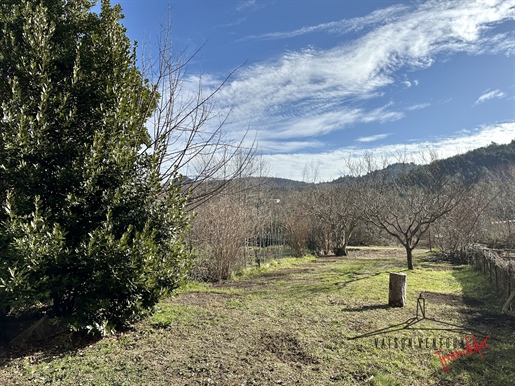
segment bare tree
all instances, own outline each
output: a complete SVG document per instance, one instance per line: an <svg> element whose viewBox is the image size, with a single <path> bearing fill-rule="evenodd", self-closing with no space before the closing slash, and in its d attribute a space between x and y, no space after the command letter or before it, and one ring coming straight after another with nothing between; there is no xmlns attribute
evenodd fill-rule
<svg viewBox="0 0 515 386"><path fill-rule="evenodd" d="M225 280L229 278L235 268L241 260L245 238L247 234L246 209L235 195L223 193L199 206L190 237L191 244L194 249L196 258L192 272L196 279L215 281Z"/></svg>
<svg viewBox="0 0 515 386"><path fill-rule="evenodd" d="M482 229L486 220L487 211L497 194L495 187L490 184L485 182L481 182L472 187L471 189L463 194L457 205L451 212L437 220L432 227L433 239L442 252L455 256L460 257L464 256L468 247L478 240Z"/></svg>
<svg viewBox="0 0 515 386"><path fill-rule="evenodd" d="M494 244L500 244L507 248L512 248L515 244L515 197L513 193L515 190L515 165L511 165L501 170L497 171L491 181L491 184L497 188L497 194L491 206L490 211L492 230L495 234L494 239Z"/></svg>
<svg viewBox="0 0 515 386"><path fill-rule="evenodd" d="M296 257L303 257L306 253L311 226L310 221L310 217L305 205L304 200L303 192L292 191L288 195L285 202L282 207L281 220L282 229Z"/></svg>
<svg viewBox="0 0 515 386"><path fill-rule="evenodd" d="M318 246L318 249L322 249L326 254L330 249L337 256L347 256L347 247L349 240L362 218L362 209L360 193L361 187L353 178L343 184L329 185L325 184L321 185L316 185L310 190L308 201L309 210L314 220L315 234Z"/></svg>
<svg viewBox="0 0 515 386"><path fill-rule="evenodd" d="M407 170L397 172L396 178L385 174L389 168L369 174L366 201L366 218L373 224L386 232L400 242L406 250L408 269L413 269L413 252L422 237L433 223L453 210L458 205L467 188L455 177L445 175L440 168L439 162L435 160L429 164L408 172L409 163L402 162L396 165Z"/></svg>
<svg viewBox="0 0 515 386"><path fill-rule="evenodd" d="M275 215L277 211L275 201L271 200L268 187L264 184L265 176L268 171L268 165L262 157L253 157L247 165L245 176L233 179L227 183L225 189L215 197L201 203L196 208L197 213L191 236L191 240L196 252L197 258L193 272L196 279L221 280L228 278L236 267L245 267L250 257L254 257L260 262L272 240L275 223ZM240 161L240 157L236 157L231 161L236 162Z"/></svg>
<svg viewBox="0 0 515 386"><path fill-rule="evenodd" d="M247 139L247 134L239 138L231 137L229 132L223 130L231 111L216 111L215 97L230 79L236 69L215 87L204 88L202 76L196 78L188 75L188 65L201 49L184 59L184 52L176 52L171 39L172 28L170 18L168 25L163 27L159 38L157 59L153 55L143 56L142 67L144 75L153 86L153 105L148 108L155 111L149 124L152 132L152 140L148 148L165 150L157 153L163 155L156 161L162 174L163 184L175 184L179 173L188 176L181 181L190 193L190 210L224 189L231 180L240 177L252 159L255 149L255 141Z"/></svg>

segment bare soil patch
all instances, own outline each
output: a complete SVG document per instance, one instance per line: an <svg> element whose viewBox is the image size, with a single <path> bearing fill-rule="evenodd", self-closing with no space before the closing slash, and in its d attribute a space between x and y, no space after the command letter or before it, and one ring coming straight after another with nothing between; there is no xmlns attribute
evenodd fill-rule
<svg viewBox="0 0 515 386"><path fill-rule="evenodd" d="M439 293L427 291L422 292L427 304L436 305L442 304L455 306L456 307L463 307L467 306L474 307L481 307L485 304L482 301L475 299L459 295Z"/></svg>
<svg viewBox="0 0 515 386"><path fill-rule="evenodd" d="M260 340L265 350L273 353L281 360L288 362L297 362L305 364L316 364L320 362L311 355L305 351L305 344L302 344L294 334L287 332L282 332L274 333L264 332L261 336Z"/></svg>
<svg viewBox="0 0 515 386"><path fill-rule="evenodd" d="M168 299L163 302L169 303L202 307L224 307L227 300L239 295L237 294L219 293L213 292L192 292L190 293L184 293L177 297Z"/></svg>
<svg viewBox="0 0 515 386"><path fill-rule="evenodd" d="M495 312L498 306L495 296L472 284L481 282L482 276L464 266L459 272L445 262L415 260L416 271L408 273L408 305L403 308L388 308L388 272L394 269L405 270L405 257L403 249L385 248L365 248L360 250L351 249L348 257L324 257L287 269L276 269L260 275L198 288L194 291L180 294L163 302L158 313L129 330L99 341L85 341L78 345L69 339L51 341L48 347L23 353L1 352L0 383L7 385L51 384L56 385L276 385L438 385L483 385L486 378L489 386L506 385L515 378L514 317L500 316ZM477 355L461 359L452 365L453 369L442 374L441 365L432 348L378 348L373 340L377 337L394 340L408 337L427 338L446 336L447 331L416 330L416 326L431 327L430 321L418 324L410 330L394 330L378 335L349 339L397 325L414 317L417 297L421 292L426 296L429 317L437 316L447 322L487 330L495 338L481 358ZM446 264L452 269L438 269Z"/></svg>

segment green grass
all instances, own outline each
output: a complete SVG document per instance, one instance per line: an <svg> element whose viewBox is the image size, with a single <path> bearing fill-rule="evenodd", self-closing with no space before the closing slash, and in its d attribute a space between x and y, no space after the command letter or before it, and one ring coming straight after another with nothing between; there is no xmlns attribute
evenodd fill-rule
<svg viewBox="0 0 515 386"><path fill-rule="evenodd" d="M264 263L257 267L248 268L239 270L232 275L232 280L237 280L246 279L279 269L280 268L290 268L294 266L308 262L316 259L316 257L311 255L301 258L284 258L277 260L273 260L267 263Z"/></svg>
<svg viewBox="0 0 515 386"><path fill-rule="evenodd" d="M347 258L323 258L287 259L237 274L236 280L215 284L189 283L176 297L164 300L153 315L130 330L98 341L71 342L63 339L44 349L30 352L3 352L0 358L0 383L7 385L53 384L58 385L315 385L350 385L357 384L386 385L514 385L515 373L514 318L498 315L502 301L489 287L482 275L467 266L455 266L437 261L424 251L415 256L415 271L406 271L403 250L388 248L364 248L351 251ZM476 354L453 361L451 370L442 373L442 367L431 345L432 338L469 336L476 330L490 334L489 347L483 351L483 359ZM408 276L407 306L403 308L387 308L389 272L405 272ZM420 292L426 296L426 315L434 320L421 320L409 329L398 329L414 316ZM445 326L442 322L465 326L474 330L456 332L431 329ZM399 347L402 338L415 341L414 347ZM397 330L374 335L366 335L396 325ZM426 337L430 347L424 346Z"/></svg>

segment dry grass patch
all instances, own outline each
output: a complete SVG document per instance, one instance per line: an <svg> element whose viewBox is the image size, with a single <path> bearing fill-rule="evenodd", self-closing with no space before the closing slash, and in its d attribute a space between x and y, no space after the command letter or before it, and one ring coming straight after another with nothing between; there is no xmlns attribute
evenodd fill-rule
<svg viewBox="0 0 515 386"><path fill-rule="evenodd" d="M154 315L131 330L106 339L77 347L72 344L55 350L42 350L36 356L16 355L4 351L0 379L7 385L55 384L62 385L349 385L365 383L379 385L507 385L515 378L514 318L496 314L499 307L494 296L484 289L484 277L465 266L453 266L445 262L429 261L426 252L418 254L414 271L408 272L408 303L406 308L387 308L388 272L404 270L405 258L403 250L388 248L351 250L347 258L328 257L303 260L302 264L270 267L254 273L248 272L237 280L213 285L192 284L180 295L162 302ZM483 351L483 359L476 355L458 359L449 371L442 373L441 365L431 346L433 338L460 337L473 331L454 332L434 329L443 327L439 321L472 328L492 335L489 348ZM418 295L425 292L427 315L435 320L422 320L406 330L403 323L414 317ZM401 347L402 338L415 342L414 347Z"/></svg>

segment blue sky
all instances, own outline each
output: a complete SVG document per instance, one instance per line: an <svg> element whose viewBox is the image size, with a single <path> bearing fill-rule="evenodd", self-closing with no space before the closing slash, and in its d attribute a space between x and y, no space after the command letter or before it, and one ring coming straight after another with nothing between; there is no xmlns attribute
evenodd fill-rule
<svg viewBox="0 0 515 386"><path fill-rule="evenodd" d="M190 62L187 78L195 85L194 79L201 73L206 91L220 83L234 69L241 66L215 98L215 109L223 114L231 111L230 119L223 129L235 139L249 129L248 139L257 138L258 151L270 166L270 176L301 180L306 177L305 169L316 169L319 180L332 180L346 172L344 159L361 157L366 150L377 156L396 153L417 154L428 148L435 149L441 158L496 142L507 143L515 138L515 8L513 0L460 0L396 1L353 0L326 1L262 0L228 1L143 1L121 0L128 37L141 43L155 44L161 24L167 24L170 9L175 48L189 54L203 45L202 51Z"/></svg>

